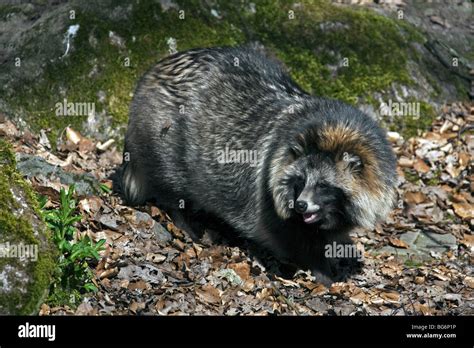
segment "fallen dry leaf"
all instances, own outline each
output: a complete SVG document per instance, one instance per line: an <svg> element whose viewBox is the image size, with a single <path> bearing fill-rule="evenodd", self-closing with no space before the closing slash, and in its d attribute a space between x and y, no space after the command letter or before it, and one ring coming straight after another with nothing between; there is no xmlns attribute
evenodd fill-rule
<svg viewBox="0 0 474 348"><path fill-rule="evenodd" d="M340 283L334 283L329 289L329 293L335 295L341 294L343 292L344 288L344 284Z"/></svg>
<svg viewBox="0 0 474 348"><path fill-rule="evenodd" d="M146 256L146 261L150 261L156 263L160 263L166 260L167 257L165 255L153 253L148 253Z"/></svg>
<svg viewBox="0 0 474 348"><path fill-rule="evenodd" d="M281 281L284 286L295 287L299 287L299 284L293 281L279 277L280 276L275 276L275 280L276 279L280 281Z"/></svg>
<svg viewBox="0 0 474 348"><path fill-rule="evenodd" d="M389 241L391 245L396 247L399 248L407 248L410 246L407 243L399 239L390 237L392 238L389 238Z"/></svg>
<svg viewBox="0 0 474 348"><path fill-rule="evenodd" d="M18 135L18 131L14 124L9 120L5 121L7 122L1 123L0 124L0 135L2 136L11 137L15 137Z"/></svg>
<svg viewBox="0 0 474 348"><path fill-rule="evenodd" d="M78 146L79 151L82 155L86 155L85 154L92 151L95 147L95 145L93 141L87 138L82 138L79 143Z"/></svg>
<svg viewBox="0 0 474 348"><path fill-rule="evenodd" d="M133 291L134 290L143 290L147 289L150 285L144 281L143 280L139 280L139 281L129 283L128 288L128 289Z"/></svg>
<svg viewBox="0 0 474 348"><path fill-rule="evenodd" d="M84 211L88 213L93 215L97 213L101 207L103 203L101 199L99 197L93 196L91 197L82 199L79 203L79 208Z"/></svg>
<svg viewBox="0 0 474 348"><path fill-rule="evenodd" d="M431 275L436 278L442 281L449 281L450 279L449 277L442 274L438 272L432 272Z"/></svg>
<svg viewBox="0 0 474 348"><path fill-rule="evenodd" d="M103 144L100 142L97 143L96 148L101 151L104 151L108 149L115 141L114 139L110 139L103 143Z"/></svg>
<svg viewBox="0 0 474 348"><path fill-rule="evenodd" d="M393 261L388 261L390 262L385 262L380 268L381 273L391 278L393 278L398 275L402 273L402 269L401 265Z"/></svg>
<svg viewBox="0 0 474 348"><path fill-rule="evenodd" d="M413 167L414 161L406 157L401 156L403 157L399 158L398 163L400 167L410 168Z"/></svg>
<svg viewBox="0 0 474 348"><path fill-rule="evenodd" d="M228 266L229 268L234 270L241 279L245 281L249 279L250 275L250 265L246 262L245 261L243 262L231 264Z"/></svg>
<svg viewBox="0 0 474 348"><path fill-rule="evenodd" d="M466 203L453 203L453 206L455 213L463 219L466 220L474 219L474 204Z"/></svg>
<svg viewBox="0 0 474 348"><path fill-rule="evenodd" d="M387 137L390 142L395 143L399 140L401 139L401 135L397 132L390 131L388 132L387 133Z"/></svg>
<svg viewBox="0 0 474 348"><path fill-rule="evenodd" d="M413 306L416 312L422 313L424 315L431 315L432 313L430 309L426 304L422 304L418 302L416 302Z"/></svg>
<svg viewBox="0 0 474 348"><path fill-rule="evenodd" d="M263 288L261 291L256 294L256 298L259 300L263 300L269 297L272 293L272 289L268 288Z"/></svg>
<svg viewBox="0 0 474 348"><path fill-rule="evenodd" d="M201 300L207 303L213 304L217 304L221 302L221 298L220 291L216 288L209 284L207 284L202 287L197 289L196 288L196 293Z"/></svg>
<svg viewBox="0 0 474 348"><path fill-rule="evenodd" d="M426 197L422 192L418 191L416 192L406 192L404 196L406 202L410 204L418 204L422 203L426 201Z"/></svg>
<svg viewBox="0 0 474 348"><path fill-rule="evenodd" d="M48 305L43 303L41 306L39 314L41 316L45 315L49 315L50 313L50 307Z"/></svg>
<svg viewBox="0 0 474 348"><path fill-rule="evenodd" d="M429 172L430 171L430 167L421 159L417 159L414 163L413 166L416 171L424 174Z"/></svg>
<svg viewBox="0 0 474 348"><path fill-rule="evenodd" d="M463 170L469 165L470 160L470 156L468 153L464 153L464 152L459 154L459 161L460 169Z"/></svg>
<svg viewBox="0 0 474 348"><path fill-rule="evenodd" d="M418 276L416 277L415 278L415 283L418 284L423 284L425 281L425 277Z"/></svg>
<svg viewBox="0 0 474 348"><path fill-rule="evenodd" d="M453 194L451 198L451 201L454 203L467 203L467 201L464 195L458 194Z"/></svg>
<svg viewBox="0 0 474 348"><path fill-rule="evenodd" d="M97 313L97 308L93 308L91 304L87 302L82 302L77 308L75 314L76 315L96 315Z"/></svg>
<svg viewBox="0 0 474 348"><path fill-rule="evenodd" d="M313 288L311 292L311 295L318 296L324 294L326 294L328 292L328 288L322 284L317 284L316 287Z"/></svg>
<svg viewBox="0 0 474 348"><path fill-rule="evenodd" d="M66 138L72 142L72 143L77 145L81 141L82 137L79 132L76 131L69 127L66 127Z"/></svg>
<svg viewBox="0 0 474 348"><path fill-rule="evenodd" d="M132 301L129 306L130 312L131 310L134 314L135 313L140 310L142 310L144 309L146 304L144 302L140 302Z"/></svg>
<svg viewBox="0 0 474 348"><path fill-rule="evenodd" d="M368 301L369 296L363 290L359 288L356 288L352 293L349 298L354 304L359 305Z"/></svg>
<svg viewBox="0 0 474 348"><path fill-rule="evenodd" d="M118 268L114 268L106 270L99 274L99 279L108 278L112 277L118 274Z"/></svg>
<svg viewBox="0 0 474 348"><path fill-rule="evenodd" d="M468 276L466 277L465 277L464 281L463 281L465 285L467 285L469 288L474 289L474 277Z"/></svg>
<svg viewBox="0 0 474 348"><path fill-rule="evenodd" d="M387 301L391 303L399 303L400 298L400 294L396 292L392 291L388 292L382 292L380 293L380 297Z"/></svg>
<svg viewBox="0 0 474 348"><path fill-rule="evenodd" d="M461 241L461 245L462 244L468 247L474 247L474 235L464 233L464 237Z"/></svg>

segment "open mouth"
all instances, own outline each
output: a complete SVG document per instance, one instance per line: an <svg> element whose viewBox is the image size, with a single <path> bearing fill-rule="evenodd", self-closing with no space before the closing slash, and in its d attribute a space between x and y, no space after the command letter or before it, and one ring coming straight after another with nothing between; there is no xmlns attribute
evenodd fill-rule
<svg viewBox="0 0 474 348"><path fill-rule="evenodd" d="M318 219L319 218L317 213L304 213L303 215L303 219L306 224L310 224L316 222Z"/></svg>

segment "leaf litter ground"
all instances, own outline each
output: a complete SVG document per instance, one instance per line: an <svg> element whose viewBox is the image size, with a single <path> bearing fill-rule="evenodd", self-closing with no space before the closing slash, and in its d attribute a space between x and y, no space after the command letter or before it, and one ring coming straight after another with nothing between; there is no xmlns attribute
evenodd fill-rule
<svg viewBox="0 0 474 348"><path fill-rule="evenodd" d="M57 206L60 188L72 178L75 183L85 181L78 204L82 219L77 225L78 231L96 240L106 239L106 246L94 271L99 292L88 295L78 306L51 307L46 303L41 306L40 315L129 315L262 315L275 314L300 315L474 315L473 289L474 281L472 265L474 211L472 159L474 153L473 108L463 102L445 105L429 131L420 136L405 140L398 133L390 132L389 137L398 156L399 188L399 201L388 220L371 231L359 230L353 232L354 243L364 252L363 268L345 282L335 283L329 288L314 282L309 272L300 271L293 275L284 275L281 265L268 254L256 251L256 247L244 241L214 240L208 230L201 240L195 241L174 225L165 212L151 204L136 209L126 206L118 196L106 193L113 183L108 179L121 160L121 155L111 141L103 144L84 137L69 127L59 142L59 151L53 154L44 133L19 132L14 124L5 119L0 119L0 134L12 142L18 159L27 159L23 171L38 192L49 197L48 206ZM33 171L27 164L33 159L54 171Z"/></svg>

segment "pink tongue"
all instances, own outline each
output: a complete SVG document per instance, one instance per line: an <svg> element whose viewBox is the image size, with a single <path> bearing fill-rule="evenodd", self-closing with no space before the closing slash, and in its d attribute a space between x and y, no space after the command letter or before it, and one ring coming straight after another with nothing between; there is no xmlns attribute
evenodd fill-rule
<svg viewBox="0 0 474 348"><path fill-rule="evenodd" d="M303 218L306 223L310 222L315 218L316 214L314 213L305 213L304 215L303 213Z"/></svg>

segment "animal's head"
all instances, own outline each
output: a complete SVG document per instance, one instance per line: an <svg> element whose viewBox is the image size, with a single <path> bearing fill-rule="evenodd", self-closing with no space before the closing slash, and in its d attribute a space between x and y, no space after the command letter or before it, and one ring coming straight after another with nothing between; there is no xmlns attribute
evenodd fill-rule
<svg viewBox="0 0 474 348"><path fill-rule="evenodd" d="M282 219L295 218L306 224L312 224L320 230L334 230L339 228L359 226L373 229L376 222L385 218L392 208L395 195L395 160L389 143L378 133L366 134L361 130L346 123L326 124L306 127L293 136L291 144L276 151L271 164L270 186L276 211Z"/></svg>

